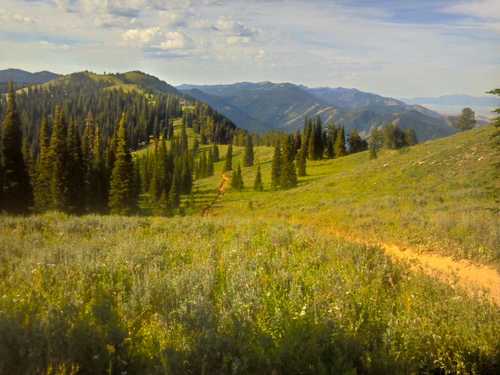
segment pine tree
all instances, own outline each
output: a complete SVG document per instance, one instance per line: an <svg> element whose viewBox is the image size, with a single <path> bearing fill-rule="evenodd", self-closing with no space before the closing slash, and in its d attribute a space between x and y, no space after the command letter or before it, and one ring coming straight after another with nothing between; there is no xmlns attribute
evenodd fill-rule
<svg viewBox="0 0 500 375"><path fill-rule="evenodd" d="M412 146L417 144L418 142L417 136L415 131L413 128L409 128L404 131L404 134L405 142L408 146Z"/></svg>
<svg viewBox="0 0 500 375"><path fill-rule="evenodd" d="M231 184L232 188L236 190L240 191L243 189L244 185L242 175L241 166L238 164L237 170L234 172L232 177Z"/></svg>
<svg viewBox="0 0 500 375"><path fill-rule="evenodd" d="M337 131L337 129L333 121L329 123L327 131L326 144L326 152L327 158L331 159L335 157L335 150L334 150Z"/></svg>
<svg viewBox="0 0 500 375"><path fill-rule="evenodd" d="M79 213L83 212L85 204L84 173L85 171L80 138L77 127L74 120L68 128L67 141L67 152L68 194L69 211Z"/></svg>
<svg viewBox="0 0 500 375"><path fill-rule="evenodd" d="M245 148L244 155L244 166L247 167L253 166L254 162L254 153L252 137L251 135L247 135L246 138Z"/></svg>
<svg viewBox="0 0 500 375"><path fill-rule="evenodd" d="M347 154L346 150L345 141L345 132L344 127L340 127L337 131L335 142L334 150L335 152L335 157L341 157L346 155Z"/></svg>
<svg viewBox="0 0 500 375"><path fill-rule="evenodd" d="M224 171L231 171L232 169L232 151L233 149L232 144L229 144L228 147L225 162Z"/></svg>
<svg viewBox="0 0 500 375"><path fill-rule="evenodd" d="M207 176L213 176L214 174L214 167L213 154L211 150L210 150L208 154L207 167Z"/></svg>
<svg viewBox="0 0 500 375"><path fill-rule="evenodd" d="M280 185L282 189L286 189L297 186L297 178L292 150L289 142L286 142L283 148L283 152L281 160L281 164Z"/></svg>
<svg viewBox="0 0 500 375"><path fill-rule="evenodd" d="M384 139L383 140L383 135L379 129L377 128L372 128L369 139L368 138L369 155L370 160L378 158L378 150L382 147Z"/></svg>
<svg viewBox="0 0 500 375"><path fill-rule="evenodd" d="M67 165L68 159L66 136L67 130L63 112L60 107L56 107L53 118L53 122L50 145L49 151L49 155L51 167L51 209L62 211L69 211L68 167Z"/></svg>
<svg viewBox="0 0 500 375"><path fill-rule="evenodd" d="M219 162L220 158L219 149L217 144L215 143L213 143L212 149L213 159L214 163Z"/></svg>
<svg viewBox="0 0 500 375"><path fill-rule="evenodd" d="M304 147L302 147L299 151L297 155L297 175L301 177L306 176L306 165L307 155L306 151Z"/></svg>
<svg viewBox="0 0 500 375"><path fill-rule="evenodd" d="M11 213L23 213L27 212L32 203L32 189L29 175L22 152L22 134L20 117L17 110L15 94L12 82L9 86L7 110L3 121L1 142L0 149L1 158L0 163L3 169L2 178L3 190L2 193L2 199L0 207Z"/></svg>
<svg viewBox="0 0 500 375"><path fill-rule="evenodd" d="M281 156L281 147L279 142L278 142L275 147L274 152L272 163L271 178L271 186L274 190L275 189L279 188L280 184L280 179L282 167Z"/></svg>
<svg viewBox="0 0 500 375"><path fill-rule="evenodd" d="M117 138L116 157L111 177L110 186L109 201L108 205L112 214L125 215L131 214L136 207L136 203L134 195L133 166L132 158L129 150L126 129L126 115L122 114L117 133Z"/></svg>
<svg viewBox="0 0 500 375"><path fill-rule="evenodd" d="M264 190L263 185L261 173L261 170L260 163L257 168L257 171L254 183L254 190L256 191L260 191L260 192Z"/></svg>
<svg viewBox="0 0 500 375"><path fill-rule="evenodd" d="M96 127L94 141L92 148L91 162L90 169L91 169L90 176L88 202L89 211L103 212L107 207L107 176L108 174L105 167L105 163L103 158L103 154L101 138L101 132L100 127Z"/></svg>
<svg viewBox="0 0 500 375"><path fill-rule="evenodd" d="M180 181L180 173L178 169L177 167L174 173L173 179L169 193L168 200L168 205L170 210L173 210L178 208L180 203L180 195L179 191Z"/></svg>
<svg viewBox="0 0 500 375"><path fill-rule="evenodd" d="M50 188L51 184L51 167L49 151L50 141L49 136L47 119L43 116L40 127L38 140L39 148L39 156L36 164L36 168L34 188L34 193L35 209L40 212L44 211L50 208L51 204L51 192Z"/></svg>
<svg viewBox="0 0 500 375"><path fill-rule="evenodd" d="M350 153L355 153L363 151L367 149L367 142L361 138L361 137L356 129L352 129L349 135L349 149Z"/></svg>

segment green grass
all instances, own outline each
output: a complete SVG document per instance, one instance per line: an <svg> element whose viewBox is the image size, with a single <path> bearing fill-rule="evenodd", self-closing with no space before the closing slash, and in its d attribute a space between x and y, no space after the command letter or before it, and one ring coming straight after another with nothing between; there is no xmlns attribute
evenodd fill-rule
<svg viewBox="0 0 500 375"><path fill-rule="evenodd" d="M244 181L247 188L242 192L229 192L212 213L219 215L227 215L281 218L290 221L314 225L330 226L341 232L373 240L391 241L421 250L433 251L463 259L467 259L500 266L500 232L498 209L499 178L494 164L499 162L499 156L491 145L490 136L494 131L493 127L485 127L399 151L384 150L376 160L369 160L366 152L361 153L334 160L326 160L308 163L308 176L300 179L298 187L287 191L270 191L270 175L272 148L256 147L256 157L261 163L264 182L267 191L260 193L252 191L256 167L243 168ZM216 176L200 181L195 185L205 192L218 185L223 161L216 168ZM242 148L235 147L234 166L241 160L243 153ZM221 146L221 156L225 156L225 148Z"/></svg>
<svg viewBox="0 0 500 375"><path fill-rule="evenodd" d="M430 373L496 373L500 362L500 311L486 302L472 300L453 288L427 277L410 272L407 265L394 263L381 250L324 238L297 226L251 218L137 218L88 216L79 218L53 214L25 218L0 217L0 373L5 374L125 374L314 374L339 373L343 374Z"/></svg>

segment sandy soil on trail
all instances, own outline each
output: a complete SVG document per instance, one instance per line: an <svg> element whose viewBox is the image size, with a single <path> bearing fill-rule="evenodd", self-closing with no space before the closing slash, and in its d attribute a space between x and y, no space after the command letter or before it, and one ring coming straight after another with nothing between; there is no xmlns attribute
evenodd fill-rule
<svg viewBox="0 0 500 375"><path fill-rule="evenodd" d="M344 238L349 241L366 245L375 245L381 247L387 254L396 259L408 262L413 270L423 272L428 275L450 284L455 284L472 296L482 295L488 298L497 305L500 306L500 274L493 268L483 265L477 264L464 260L456 260L450 257L445 256L433 253L423 253L409 247L401 247L394 244L367 241L350 235L346 235L331 228L322 228L320 224L317 228L321 231L339 238Z"/></svg>

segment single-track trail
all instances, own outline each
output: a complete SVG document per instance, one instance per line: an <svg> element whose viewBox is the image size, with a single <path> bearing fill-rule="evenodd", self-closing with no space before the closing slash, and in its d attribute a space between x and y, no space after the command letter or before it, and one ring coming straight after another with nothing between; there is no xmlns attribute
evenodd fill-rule
<svg viewBox="0 0 500 375"><path fill-rule="evenodd" d="M226 192L230 179L230 177L225 173L223 173L221 177L221 181L217 189L217 193L215 197L202 211L202 216L207 216L210 210L224 194Z"/></svg>
<svg viewBox="0 0 500 375"><path fill-rule="evenodd" d="M388 255L395 259L409 263L413 270L422 272L451 285L457 285L470 295L475 296L479 293L485 292L484 297L488 298L497 305L500 306L500 275L497 270L491 267L470 262L466 260L456 260L451 257L432 253L424 253L410 247L405 247L378 241L371 241L355 236L351 234L347 235L331 227L320 225L314 227L322 233L336 237L345 239L351 242L367 245L373 245L381 247Z"/></svg>

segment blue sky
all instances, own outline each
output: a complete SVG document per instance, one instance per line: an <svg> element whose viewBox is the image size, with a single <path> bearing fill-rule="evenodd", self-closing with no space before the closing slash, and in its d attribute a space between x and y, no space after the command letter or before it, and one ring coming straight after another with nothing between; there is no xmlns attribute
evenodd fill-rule
<svg viewBox="0 0 500 375"><path fill-rule="evenodd" d="M85 70L114 72L139 69L158 76L170 83L228 83L242 81L285 81L313 86L351 87L396 97L430 96L457 93L477 95L500 85L500 0L353 0L80 0L1 0L0 5L0 68L16 67L32 71L47 70L63 73Z"/></svg>

